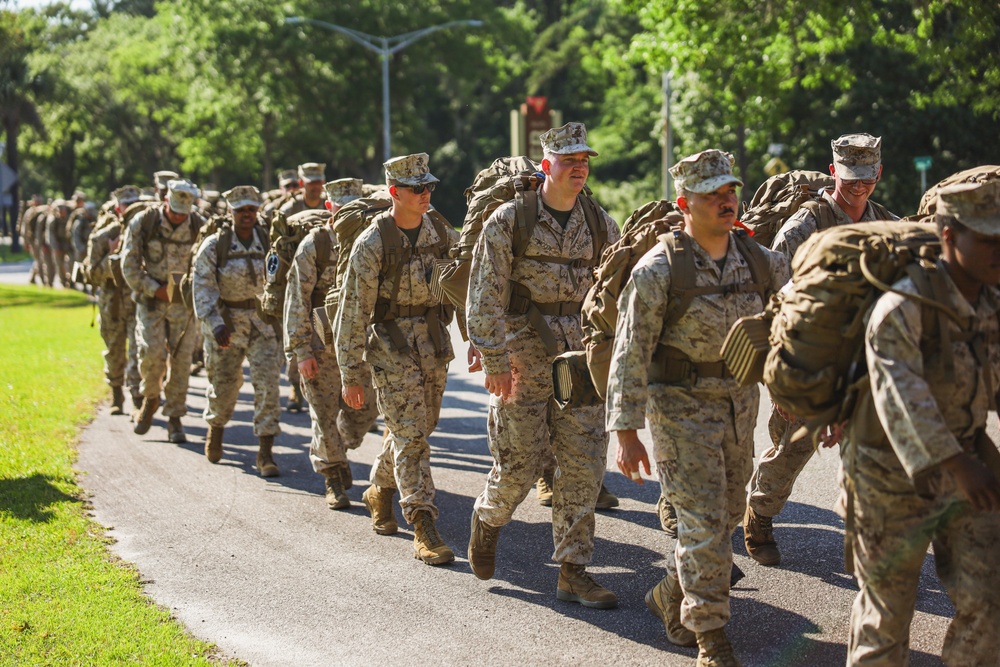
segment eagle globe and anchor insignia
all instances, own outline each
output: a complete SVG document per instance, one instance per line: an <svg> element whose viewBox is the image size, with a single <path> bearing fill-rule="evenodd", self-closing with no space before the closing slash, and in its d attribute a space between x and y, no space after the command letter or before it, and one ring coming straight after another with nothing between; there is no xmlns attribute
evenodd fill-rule
<svg viewBox="0 0 1000 667"><path fill-rule="evenodd" d="M277 278L280 266L280 259L277 253L272 252L268 254L266 261L266 278L269 283L274 283Z"/></svg>

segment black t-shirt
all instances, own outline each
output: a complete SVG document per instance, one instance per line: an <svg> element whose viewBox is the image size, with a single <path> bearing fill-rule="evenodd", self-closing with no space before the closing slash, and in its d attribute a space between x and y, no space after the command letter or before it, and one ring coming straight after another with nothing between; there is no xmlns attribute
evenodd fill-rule
<svg viewBox="0 0 1000 667"><path fill-rule="evenodd" d="M561 211L553 208L548 205L543 203L545 209L557 222L561 227L565 230L572 213L572 209L565 211Z"/></svg>
<svg viewBox="0 0 1000 667"><path fill-rule="evenodd" d="M414 250L417 246L417 239L418 239L422 224L414 228L410 229L399 228L402 233L406 235L411 245Z"/></svg>

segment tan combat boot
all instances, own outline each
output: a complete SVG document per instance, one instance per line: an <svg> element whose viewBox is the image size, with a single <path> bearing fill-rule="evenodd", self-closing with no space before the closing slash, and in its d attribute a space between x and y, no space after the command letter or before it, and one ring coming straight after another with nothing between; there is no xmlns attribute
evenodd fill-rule
<svg viewBox="0 0 1000 667"><path fill-rule="evenodd" d="M256 460L256 465L261 477L275 477L280 475L279 470L272 457L272 450L274 439L274 435L268 436L259 436L259 449Z"/></svg>
<svg viewBox="0 0 1000 667"><path fill-rule="evenodd" d="M118 386L112 388L112 404L110 414L115 415L122 415L124 412L123 408L124 404L124 393L122 387Z"/></svg>
<svg viewBox="0 0 1000 667"><path fill-rule="evenodd" d="M477 510L473 509L471 523L470 539L467 555L471 570L480 580L489 580L495 572L495 560L499 528L491 526L479 519Z"/></svg>
<svg viewBox="0 0 1000 667"><path fill-rule="evenodd" d="M608 490L604 484L602 483L595 507L597 509L611 509L619 506L619 501L618 497Z"/></svg>
<svg viewBox="0 0 1000 667"><path fill-rule="evenodd" d="M431 512L426 510L422 510L415 513L414 520L414 557L429 565L442 565L454 561L455 557L453 551L444 542L437 531L434 519Z"/></svg>
<svg viewBox="0 0 1000 667"><path fill-rule="evenodd" d="M587 573L584 565L579 565L563 562L560 569L557 587L557 599L565 601L577 602L586 607L601 609L608 609L616 607L618 603L616 595L599 584Z"/></svg>
<svg viewBox="0 0 1000 667"><path fill-rule="evenodd" d="M551 507L552 503L553 489L553 478L552 473L544 473L536 482L536 497L539 504L546 507Z"/></svg>
<svg viewBox="0 0 1000 667"><path fill-rule="evenodd" d="M688 647L697 645L696 634L681 623L681 605L684 595L677 579L668 574L645 595L645 603L648 609L663 622L668 640L675 645Z"/></svg>
<svg viewBox="0 0 1000 667"><path fill-rule="evenodd" d="M212 464L217 463L221 460L223 452L223 448L222 444L224 431L224 427L209 425L205 441L205 456Z"/></svg>
<svg viewBox="0 0 1000 667"><path fill-rule="evenodd" d="M393 496L396 489L379 487L373 484L362 494L363 503L371 515L373 531L381 535L391 535L397 533L398 525L394 514L393 503Z"/></svg>
<svg viewBox="0 0 1000 667"><path fill-rule="evenodd" d="M772 518L761 515L755 513L752 508L748 505L743 519L745 544L748 554L761 565L768 566L776 566L780 564L780 552L773 536Z"/></svg>
<svg viewBox="0 0 1000 667"><path fill-rule="evenodd" d="M733 650L723 627L708 631L696 633L699 650L697 658L696 667L740 667L740 663L733 654Z"/></svg>
<svg viewBox="0 0 1000 667"><path fill-rule="evenodd" d="M186 442L186 439L181 422L180 417L169 417L167 429L168 441L174 444L182 444Z"/></svg>
<svg viewBox="0 0 1000 667"><path fill-rule="evenodd" d="M662 530L675 539L678 533L678 522L676 510L672 504L661 494L657 503L657 512L660 522Z"/></svg>
<svg viewBox="0 0 1000 667"><path fill-rule="evenodd" d="M331 509L345 509L350 507L350 501L344 489L342 472L339 467L328 471L325 475L325 497L327 505Z"/></svg>
<svg viewBox="0 0 1000 667"><path fill-rule="evenodd" d="M301 412L303 405L303 399L299 383L293 382L290 387L290 395L285 408L290 412Z"/></svg>
<svg viewBox="0 0 1000 667"><path fill-rule="evenodd" d="M142 406L136 413L135 420L134 433L140 435L146 434L151 426L156 411L159 406L159 396L146 397L143 401Z"/></svg>

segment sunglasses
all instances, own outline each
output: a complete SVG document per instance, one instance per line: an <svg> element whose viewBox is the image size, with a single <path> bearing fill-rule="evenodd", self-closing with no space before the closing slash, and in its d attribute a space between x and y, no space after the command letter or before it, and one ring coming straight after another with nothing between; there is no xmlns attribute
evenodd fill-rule
<svg viewBox="0 0 1000 667"><path fill-rule="evenodd" d="M853 186L859 182L866 186L870 186L875 185L878 181L877 177L876 179L842 179L842 181L845 185L849 187Z"/></svg>
<svg viewBox="0 0 1000 667"><path fill-rule="evenodd" d="M425 190L429 192L433 192L437 184L431 183L430 184L410 185L402 186L410 189L414 194L419 195L423 194Z"/></svg>

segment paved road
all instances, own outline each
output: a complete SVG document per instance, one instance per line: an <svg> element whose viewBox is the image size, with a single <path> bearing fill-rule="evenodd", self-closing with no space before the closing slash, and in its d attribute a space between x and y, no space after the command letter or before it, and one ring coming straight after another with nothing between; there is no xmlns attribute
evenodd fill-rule
<svg viewBox="0 0 1000 667"><path fill-rule="evenodd" d="M355 480L350 511L333 513L324 506L322 478L312 472L307 457L308 415L283 413L283 431L274 450L283 476L267 481L256 476L251 425L252 393L245 384L220 465L210 465L202 453L205 378L193 378L185 424L191 443L169 445L161 417L145 437L134 436L128 417L111 417L104 405L82 436L78 466L83 487L91 494L95 519L109 528L115 553L138 566L148 593L199 637L254 665L359 665L423 662L445 665L693 665L694 650L674 647L665 640L662 625L644 609L643 595L663 574L662 554L669 540L659 529L653 506L659 493L656 484L636 485L616 472L608 472L607 485L622 498L621 508L597 515L597 550L591 570L620 597L618 610L590 610L554 599L558 566L551 562L550 514L529 496L500 537L496 578L486 583L474 578L465 559L470 511L490 466L484 433L486 396L480 374L470 375L456 362L450 376L440 427L431 439L433 469L441 511L440 532L460 557L452 566L432 568L412 558L412 532L404 526L397 536L375 536L359 499L380 441L374 434L349 455ZM764 569L745 556L739 529L734 539L737 563L748 575L734 590L729 634L744 665L843 665L848 615L856 587L843 568L842 521L831 511L836 495L837 454L826 451L809 463L778 526L784 566ZM927 559L912 632L913 666L936 665L951 607ZM767 442L761 418L757 441L758 454Z"/></svg>

